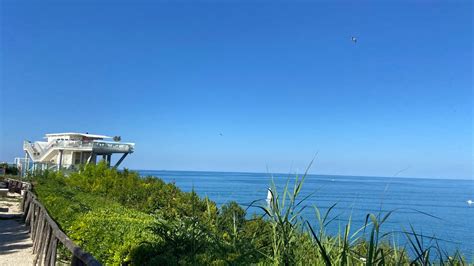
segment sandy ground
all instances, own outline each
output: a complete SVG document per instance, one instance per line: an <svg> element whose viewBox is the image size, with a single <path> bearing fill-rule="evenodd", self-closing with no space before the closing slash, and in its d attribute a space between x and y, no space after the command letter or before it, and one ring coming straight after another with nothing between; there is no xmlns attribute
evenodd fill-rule
<svg viewBox="0 0 474 266"><path fill-rule="evenodd" d="M32 253L32 242L27 229L20 219L2 219L1 214L17 214L21 213L20 204L21 196L11 195L9 193L9 197L5 198L4 197L0 198L0 266L9 265L32 265L34 257Z"/></svg>
<svg viewBox="0 0 474 266"><path fill-rule="evenodd" d="M20 214L21 212L20 204L22 197L22 196L12 193L8 193L8 197L0 197L0 214Z"/></svg>

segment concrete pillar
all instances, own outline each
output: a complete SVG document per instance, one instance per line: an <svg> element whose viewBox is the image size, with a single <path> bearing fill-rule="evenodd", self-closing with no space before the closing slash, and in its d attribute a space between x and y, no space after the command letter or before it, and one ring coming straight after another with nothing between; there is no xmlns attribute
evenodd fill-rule
<svg viewBox="0 0 474 266"><path fill-rule="evenodd" d="M58 170L60 170L62 166L63 152L63 150L59 150L59 155L58 166Z"/></svg>
<svg viewBox="0 0 474 266"><path fill-rule="evenodd" d="M23 177L27 175L26 174L28 169L28 154L29 153L25 152L25 158L22 169L22 173L21 174Z"/></svg>

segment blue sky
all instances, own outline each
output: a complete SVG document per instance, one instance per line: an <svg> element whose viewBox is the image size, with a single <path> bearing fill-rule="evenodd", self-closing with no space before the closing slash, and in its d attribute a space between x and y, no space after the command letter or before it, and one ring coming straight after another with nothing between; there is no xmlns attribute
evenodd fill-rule
<svg viewBox="0 0 474 266"><path fill-rule="evenodd" d="M318 152L312 173L327 174L391 176L405 168L400 177L473 178L472 9L470 1L441 2L435 1L385 1L272 3L264 1L256 3L238 1L210 2L130 2L56 1L21 1L3 0L1 8L1 37L0 160L12 161L15 156L22 156L22 140L39 140L45 133L74 131L123 136L123 140L137 142L136 152L125 161L124 166L135 169L158 169L281 172L302 171ZM351 42L351 36L357 36L358 43Z"/></svg>

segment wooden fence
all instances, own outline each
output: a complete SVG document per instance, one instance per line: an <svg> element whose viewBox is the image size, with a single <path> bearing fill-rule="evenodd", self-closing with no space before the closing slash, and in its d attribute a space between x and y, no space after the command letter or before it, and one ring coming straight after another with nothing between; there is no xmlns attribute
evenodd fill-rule
<svg viewBox="0 0 474 266"><path fill-rule="evenodd" d="M12 193L16 193L20 194L22 190L28 190L30 186L28 183L15 180L8 180L8 191Z"/></svg>
<svg viewBox="0 0 474 266"><path fill-rule="evenodd" d="M71 240L67 236L50 216L44 206L39 202L37 198L30 189L26 189L23 199L22 206L25 224L30 227L30 232L33 243L33 254L35 254L34 265L56 265L58 244L60 241L72 254L71 265L75 266L90 265L92 266L101 265L92 255L84 251ZM28 183L28 188L31 186Z"/></svg>

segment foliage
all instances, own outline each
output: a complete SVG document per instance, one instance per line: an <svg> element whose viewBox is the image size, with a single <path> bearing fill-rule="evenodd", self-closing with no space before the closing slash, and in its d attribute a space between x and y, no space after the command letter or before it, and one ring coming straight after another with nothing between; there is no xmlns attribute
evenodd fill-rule
<svg viewBox="0 0 474 266"><path fill-rule="evenodd" d="M338 216L331 215L336 203L323 213L317 206L312 206L316 218L312 220L303 220L302 213L307 207L305 202L312 194L301 197L300 193L306 175L296 179L291 189L289 180L281 192L272 184L271 191L272 197L269 202L257 205L264 214L250 216L235 202L230 202L218 208L215 203L206 198L201 198L194 192L183 192L173 184L166 183L155 177L141 177L136 173L128 170L120 171L109 168L103 163L83 167L80 171L67 176L59 172L44 172L35 176L33 180L35 192L53 217L72 240L91 253L104 264L117 265L324 265L405 265L410 263L424 265L432 263L454 265L461 265L466 262L460 253L451 256L441 249L438 242L425 245L423 241L427 237L416 233L414 229L405 232L410 250L390 242L391 232L384 232L383 226L393 212L366 215L366 224L360 228L351 228L351 219L341 228L339 234L329 236L326 229Z"/></svg>
<svg viewBox="0 0 474 266"><path fill-rule="evenodd" d="M79 245L92 252L97 259L107 264L116 265L131 261L130 252L145 240L151 241L157 239L148 229L153 220L152 216L133 210L122 207L111 208L107 207L102 209L91 211L79 217L69 229L70 233L69 236Z"/></svg>
<svg viewBox="0 0 474 266"><path fill-rule="evenodd" d="M201 212L201 218L206 210L206 216L218 214L214 204L210 204L203 200L199 199L195 193L183 193L175 186L153 178L142 179L135 173L127 171L120 172L116 170L110 169L103 164L84 167L80 173L74 173L66 176L59 172L44 172L36 177L33 182L35 191L51 215L71 238L96 257L103 262L111 264L120 264L131 260L131 251L145 241L158 241L159 239L153 235L149 229L154 219L152 214L159 213L167 219L181 215L186 215L192 212L187 202L196 201L195 207Z"/></svg>
<svg viewBox="0 0 474 266"><path fill-rule="evenodd" d="M17 167L14 165L13 165L6 163L0 163L0 168L6 169L5 170L4 174L6 175L10 175L14 176L18 175L19 172Z"/></svg>
<svg viewBox="0 0 474 266"><path fill-rule="evenodd" d="M207 203L203 200L199 199L196 193L184 193L173 184L168 184L160 179L152 177L141 178L137 173L126 170L122 171L118 171L112 168L108 168L104 162L97 165L87 165L78 172L70 174L68 178L64 178L67 185L76 188L81 191L100 196L119 203L124 206L142 211L148 213L153 213L160 210L167 218L175 217L180 214L190 215L192 211L191 204L194 200L194 206L200 213L204 213L207 209ZM213 209L217 209L214 203Z"/></svg>

